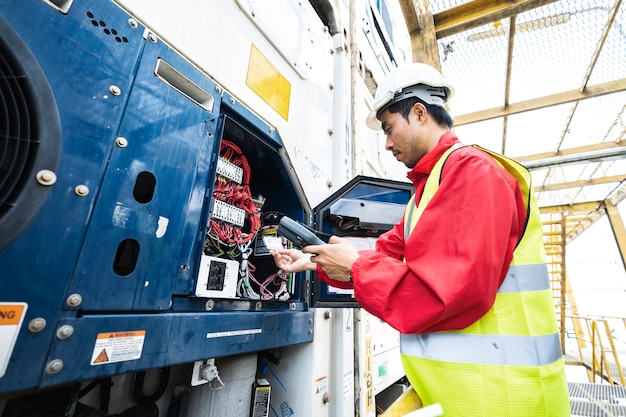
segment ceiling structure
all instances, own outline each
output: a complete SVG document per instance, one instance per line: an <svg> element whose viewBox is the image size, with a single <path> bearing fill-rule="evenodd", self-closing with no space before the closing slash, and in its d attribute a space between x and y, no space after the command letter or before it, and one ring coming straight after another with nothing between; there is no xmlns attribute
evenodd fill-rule
<svg viewBox="0 0 626 417"><path fill-rule="evenodd" d="M427 62L439 68L455 87L455 94L450 103L450 111L455 123L455 131L463 142L477 144L515 159L530 169L544 223L557 218L564 222L567 243L571 241L602 216L607 214L621 248L626 248L624 229L617 206L626 196L626 7L621 0L399 0L411 39L413 61Z"/></svg>

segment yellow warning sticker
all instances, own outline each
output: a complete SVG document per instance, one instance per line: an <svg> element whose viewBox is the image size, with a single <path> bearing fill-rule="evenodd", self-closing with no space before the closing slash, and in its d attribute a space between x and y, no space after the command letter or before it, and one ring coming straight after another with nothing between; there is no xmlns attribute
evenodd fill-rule
<svg viewBox="0 0 626 417"><path fill-rule="evenodd" d="M254 92L286 120L288 120L290 99L290 94L291 84L272 64L261 52L255 45L252 45L249 62L246 83Z"/></svg>
<svg viewBox="0 0 626 417"><path fill-rule="evenodd" d="M18 336L21 325L25 316L28 305L25 303L2 302L0 305L0 379L4 376Z"/></svg>
<svg viewBox="0 0 626 417"><path fill-rule="evenodd" d="M90 363L92 366L140 359L144 344L146 331L142 330L129 331L102 333L98 334L95 343Z"/></svg>
<svg viewBox="0 0 626 417"><path fill-rule="evenodd" d="M366 413L368 414L374 410L375 404L374 379L373 370L373 354L372 339L371 335L367 335L369 336L365 336L364 341L365 346L364 353L365 359L364 357L365 365L364 363L366 392L365 397L365 405Z"/></svg>

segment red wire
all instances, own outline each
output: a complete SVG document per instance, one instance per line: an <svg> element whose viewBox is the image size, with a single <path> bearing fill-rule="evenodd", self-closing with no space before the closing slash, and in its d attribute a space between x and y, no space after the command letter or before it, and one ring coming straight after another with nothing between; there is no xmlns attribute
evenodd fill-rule
<svg viewBox="0 0 626 417"><path fill-rule="evenodd" d="M228 245L239 244L246 244L255 237L261 225L260 215L260 211L262 203L256 202L252 197L249 185L250 175L251 175L249 163L239 148L234 143L224 140L222 143L220 151L220 157L228 161L241 168L243 173L242 178L242 184L237 184L220 177L217 178L213 190L213 198L244 210L247 216L249 228L249 232L244 232L241 227L233 225L227 222L220 222L211 220L210 227L219 239Z"/></svg>

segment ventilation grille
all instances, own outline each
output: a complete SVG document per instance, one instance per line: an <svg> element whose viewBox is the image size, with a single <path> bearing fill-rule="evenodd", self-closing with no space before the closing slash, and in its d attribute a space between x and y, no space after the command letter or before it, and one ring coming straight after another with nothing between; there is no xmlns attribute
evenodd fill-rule
<svg viewBox="0 0 626 417"><path fill-rule="evenodd" d="M4 249L27 225L44 202L49 188L38 184L36 180L37 172L44 169L55 170L60 156L61 138L60 123L56 104L47 80L39 64L21 38L4 19L0 16L0 250Z"/></svg>
<svg viewBox="0 0 626 417"><path fill-rule="evenodd" d="M19 195L29 177L32 177L32 170L38 147L38 141L33 133L32 122L33 115L28 103L32 101L25 86L28 78L5 43L0 41L0 182L0 219L6 215L15 205Z"/></svg>

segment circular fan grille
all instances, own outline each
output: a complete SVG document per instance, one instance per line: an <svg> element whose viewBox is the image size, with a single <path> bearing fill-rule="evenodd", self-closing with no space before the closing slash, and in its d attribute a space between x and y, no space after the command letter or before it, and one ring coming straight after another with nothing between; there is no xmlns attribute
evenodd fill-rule
<svg viewBox="0 0 626 417"><path fill-rule="evenodd" d="M57 109L49 84L37 61L17 33L0 16L0 250L4 249L28 224L45 200L49 187L38 184L35 176L40 169L55 170L58 163L61 143L60 126Z"/></svg>

